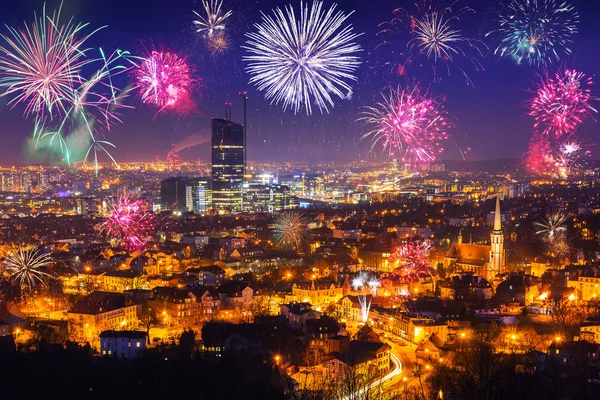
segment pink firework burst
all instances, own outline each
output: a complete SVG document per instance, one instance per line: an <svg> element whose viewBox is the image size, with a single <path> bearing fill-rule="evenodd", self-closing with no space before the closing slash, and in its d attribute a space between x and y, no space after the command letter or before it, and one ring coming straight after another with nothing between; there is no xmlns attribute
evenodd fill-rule
<svg viewBox="0 0 600 400"><path fill-rule="evenodd" d="M136 72L136 80L142 100L145 103L158 107L160 111L167 109L172 109L176 110L183 106L189 106L189 91L192 85L191 71L186 58L173 52L165 51L152 51L141 64Z"/></svg>
<svg viewBox="0 0 600 400"><path fill-rule="evenodd" d="M412 281L432 275L433 271L432 263L430 258L430 254L433 247L430 241L426 240L411 240L399 244L392 255L392 262L397 263L398 267L394 270L394 274L399 275L408 281Z"/></svg>
<svg viewBox="0 0 600 400"><path fill-rule="evenodd" d="M154 226L155 220L154 214L148 210L147 204L145 200L126 196L120 196L110 204L104 222L99 225L100 229L105 232L108 239L115 244L123 245L129 250L135 250L142 249L146 243L145 238L151 231Z"/></svg>
<svg viewBox="0 0 600 400"><path fill-rule="evenodd" d="M541 79L534 98L530 102L529 106L530 110L528 114L534 118L534 127L536 131L548 135L553 135L559 138L573 134L584 121L597 111L591 104L594 99L590 90L592 79L579 71L566 69L556 73L553 77L547 76Z"/></svg>
<svg viewBox="0 0 600 400"><path fill-rule="evenodd" d="M363 136L363 139L370 137L373 141L372 148L379 143L391 157L396 157L405 162L421 163L435 161L443 151L443 144L448 141L449 124L442 104L426 93L422 93L418 87L414 86L406 88L390 89L389 95L385 93L381 94L383 100L372 107L366 107L361 120L373 128Z"/></svg>

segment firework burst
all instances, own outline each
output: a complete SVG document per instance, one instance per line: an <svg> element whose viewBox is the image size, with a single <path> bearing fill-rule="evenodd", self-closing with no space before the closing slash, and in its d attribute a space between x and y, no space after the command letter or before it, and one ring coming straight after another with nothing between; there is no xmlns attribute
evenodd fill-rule
<svg viewBox="0 0 600 400"><path fill-rule="evenodd" d="M208 37L212 37L216 33L225 29L224 21L232 15L232 11L222 12L222 0L202 0L205 16L201 15L195 11L192 12L200 19L192 22L197 26L197 32L206 33Z"/></svg>
<svg viewBox="0 0 600 400"><path fill-rule="evenodd" d="M5 95L14 95L9 104L25 104L24 114L29 117L32 113L61 112L65 113L69 105L69 100L72 96L72 88L81 84L80 73L83 66L88 62L83 45L91 35L78 37L78 32L88 25L54 25L60 19L60 9L51 16L46 14L46 9L44 4L42 15L34 17L34 23L30 26L25 23L25 29L18 29L7 27L9 35L0 35L5 43L0 48L0 70L2 74L0 86L6 88Z"/></svg>
<svg viewBox="0 0 600 400"><path fill-rule="evenodd" d="M220 32L208 38L206 42L208 48L214 56L222 55L228 51L231 45L231 42L228 36L224 33Z"/></svg>
<svg viewBox="0 0 600 400"><path fill-rule="evenodd" d="M392 255L392 261L397 262L398 266L393 273L400 275L407 281L412 281L432 275L433 271L432 262L430 258L430 254L433 248L431 242L426 240L421 241L411 240L402 243L397 247Z"/></svg>
<svg viewBox="0 0 600 400"><path fill-rule="evenodd" d="M14 282L20 286L21 290L33 291L36 286L48 287L47 279L53 276L41 270L50 265L52 261L50 255L41 252L37 250L26 250L21 246L18 247L9 249L6 253L3 262L5 266L5 271L9 274L9 278Z"/></svg>
<svg viewBox="0 0 600 400"><path fill-rule="evenodd" d="M274 221L275 225L273 232L275 242L285 248L292 249L299 251L303 242L305 241L308 235L307 226L307 222L302 214L295 212L285 212L278 215Z"/></svg>
<svg viewBox="0 0 600 400"><path fill-rule="evenodd" d="M584 157L589 157L591 153L583 141L578 140L573 134L568 139L560 140L540 134L534 134L530 140L528 152L525 161L527 170L533 173L549 175L556 178L566 179L575 171L584 165L583 161Z"/></svg>
<svg viewBox="0 0 600 400"><path fill-rule="evenodd" d="M566 231L565 223L567 222L570 217L568 214L564 214L560 210L550 214L546 219L541 222L534 222L534 226L536 227L536 234L545 236L549 241L553 241L556 238L560 238Z"/></svg>
<svg viewBox="0 0 600 400"><path fill-rule="evenodd" d="M560 237L548 242L548 250L551 257L560 262L561 262L568 258L572 255L573 251L570 241L564 237Z"/></svg>
<svg viewBox="0 0 600 400"><path fill-rule="evenodd" d="M265 97L273 103L283 105L284 110L291 108L296 113L303 108L310 115L315 103L321 112L328 112L334 105L333 96L342 99L352 90L348 82L356 81L354 73L360 63L359 59L355 54L362 50L355 40L359 35L354 33L351 25L344 25L350 15L337 10L335 4L327 11L323 9L323 2L316 0L311 5L300 3L300 15L296 15L294 8L290 5L283 9L275 8L273 16L262 14L262 22L254 25L256 32L246 33L247 40L245 48L249 54L243 58L248 64L246 69L251 77L249 82L255 84L260 91L265 91Z"/></svg>
<svg viewBox="0 0 600 400"><path fill-rule="evenodd" d="M578 30L579 17L573 6L565 1L559 0L511 0L500 14L499 19L499 28L487 35L499 35L500 43L495 50L495 54L512 57L518 63L525 62L532 65L546 65L559 60L565 55L572 54L569 46L573 41L573 37Z"/></svg>
<svg viewBox="0 0 600 400"><path fill-rule="evenodd" d="M152 230L154 226L155 220L154 214L149 211L146 201L126 196L120 196L110 204L104 220L99 226L100 230L105 233L108 239L115 244L124 245L129 251L142 249L146 243L145 239Z"/></svg>
<svg viewBox="0 0 600 400"><path fill-rule="evenodd" d="M106 148L115 146L99 137L99 130L109 130L113 123L120 122L117 110L125 106L122 101L128 93L114 86L113 77L128 70L136 64L128 52L118 50L108 55L100 48L97 57L89 57L93 49L84 47L89 38L101 28L86 35L81 34L87 24L73 24L71 19L64 25L60 20L61 9L49 16L44 8L40 17L35 16L34 23L22 30L7 27L9 34L1 36L5 43L0 48L0 87L5 89L4 95L13 96L10 102L14 105L23 104L25 108L24 115L35 117L34 141L37 148L47 147L58 151L67 165L77 161L86 162L93 152L97 170L98 152L104 152L113 160Z"/></svg>
<svg viewBox="0 0 600 400"><path fill-rule="evenodd" d="M163 51L152 51L144 60L136 71L136 80L140 95L143 102L159 108L159 112L167 108L172 109L176 108L187 96L192 83L190 71L187 61L183 56L171 52Z"/></svg>
<svg viewBox="0 0 600 400"><path fill-rule="evenodd" d="M418 87L390 89L389 95L381 93L383 100L374 107L366 107L360 120L371 126L372 130L363 135L362 139L372 138L372 148L379 144L389 153L390 157L396 157L404 161L417 163L435 161L443 151L443 143L447 141L449 125L446 118L446 114L441 104L425 93L421 92Z"/></svg>
<svg viewBox="0 0 600 400"><path fill-rule="evenodd" d="M353 279L351 284L354 290L358 292L358 296L359 303L361 307L361 318L363 323L367 323L369 314L372 300L372 296L376 295L377 288L380 286L380 281L366 273L361 271ZM368 291L369 287L373 293L371 297L368 292Z"/></svg>
<svg viewBox="0 0 600 400"><path fill-rule="evenodd" d="M399 8L394 11L394 18L381 24L382 29L377 35L384 39L377 49L390 49L393 56L400 56L399 63L390 63L398 73L402 75L411 67L417 67L430 66L433 73L433 82L440 82L442 74L450 76L453 70L460 71L469 86L473 84L467 72L467 64L476 70L484 69L479 61L488 48L482 41L466 37L457 26L463 14L475 12L469 7L455 7L458 1L454 1L445 7L442 1L426 0L415 3L412 9Z"/></svg>
<svg viewBox="0 0 600 400"><path fill-rule="evenodd" d="M590 89L592 82L591 78L578 71L565 69L556 73L554 77L547 76L542 79L534 97L529 104L529 115L534 118L534 129L546 135L553 135L559 138L573 134L584 121L597 111L591 104L594 99Z"/></svg>

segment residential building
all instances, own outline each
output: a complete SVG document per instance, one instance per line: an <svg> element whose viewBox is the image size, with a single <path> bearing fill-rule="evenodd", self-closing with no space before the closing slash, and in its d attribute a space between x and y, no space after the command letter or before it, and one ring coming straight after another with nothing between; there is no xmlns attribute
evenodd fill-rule
<svg viewBox="0 0 600 400"><path fill-rule="evenodd" d="M576 294L577 300L582 301L589 301L597 298L600 294L600 276L595 276L583 274L572 280L568 280L567 286L576 290Z"/></svg>
<svg viewBox="0 0 600 400"><path fill-rule="evenodd" d="M148 283L145 275L141 272L130 269L127 270L119 270L106 272L102 276L102 289L109 292L117 292L121 293L127 290L134 289L148 289Z"/></svg>
<svg viewBox="0 0 600 400"><path fill-rule="evenodd" d="M313 280L311 281L297 282L292 285L292 292L291 296L286 296L286 302L299 302L310 303L318 311L331 304L335 303L344 296L344 287L339 283L328 280Z"/></svg>
<svg viewBox="0 0 600 400"><path fill-rule="evenodd" d="M100 333L100 344L101 354L104 356L111 356L117 358L122 358L129 359L141 357L146 349L147 333L140 331L121 331L109 330Z"/></svg>
<svg viewBox="0 0 600 400"><path fill-rule="evenodd" d="M124 330L137 327L138 323L138 312L139 306L131 301L125 294L100 291L96 291L77 302L67 313L68 323L72 325L75 331L74 337L80 342L89 342L96 345L99 333L108 330Z"/></svg>
<svg viewBox="0 0 600 400"><path fill-rule="evenodd" d="M493 295L493 289L489 282L484 278L470 273L466 273L449 277L440 284L440 298L446 300L463 300L467 298L476 299L490 299Z"/></svg>

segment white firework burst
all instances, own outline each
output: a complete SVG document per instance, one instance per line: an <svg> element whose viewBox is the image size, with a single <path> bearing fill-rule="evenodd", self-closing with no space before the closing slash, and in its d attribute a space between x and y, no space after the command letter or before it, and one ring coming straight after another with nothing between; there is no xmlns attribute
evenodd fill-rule
<svg viewBox="0 0 600 400"><path fill-rule="evenodd" d="M37 250L26 250L21 246L7 250L4 260L5 270L9 275L10 279L19 285L22 290L32 290L39 285L46 287L48 286L46 279L53 276L39 269L47 266L52 262L50 255L41 252Z"/></svg>
<svg viewBox="0 0 600 400"><path fill-rule="evenodd" d="M369 314L372 301L372 297L369 297L368 288L371 288L372 296L376 296L376 292L379 286L380 286L380 282L375 278L366 273L361 271L359 274L354 277L351 284L355 291L358 292L358 300L361 307L361 318L363 323L367 323Z"/></svg>
<svg viewBox="0 0 600 400"><path fill-rule="evenodd" d="M222 0L204 0L202 1L206 16L201 15L195 11L192 12L200 19L192 22L197 26L197 32L205 32L210 37L217 31L224 30L225 26L224 24L225 20L231 16L232 12L228 11L224 13L221 11L222 5Z"/></svg>
<svg viewBox="0 0 600 400"><path fill-rule="evenodd" d="M415 33L416 37L411 42L411 46L415 46L425 52L428 58L433 58L435 62L440 58L444 58L449 61L452 61L454 56L462 52L462 49L456 45L467 41L458 30L452 29L448 23L449 19L445 18L443 13L434 13L425 15L423 19L416 20Z"/></svg>
<svg viewBox="0 0 600 400"><path fill-rule="evenodd" d="M534 222L533 224L537 229L536 234L542 235L546 235L549 241L553 241L556 236L560 234L564 234L567 230L564 225L570 217L568 214L565 214L560 211L556 212L552 213L546 219L541 222Z"/></svg>
<svg viewBox="0 0 600 400"><path fill-rule="evenodd" d="M325 11L321 1L315 1L310 5L300 2L300 13L297 17L293 7L289 5L283 9L277 8L273 11L273 16L262 14L262 22L253 25L257 31L246 34L247 40L245 48L249 54L242 59L248 63L246 70L251 76L250 83L256 84L258 89L265 92L265 97L273 103L283 105L284 110L291 108L296 113L302 109L310 116L314 103L322 112L329 112L329 108L334 106L334 96L343 99L352 88L348 82L357 81L354 73L361 61L355 54L363 49L354 41L360 34L354 33L352 24L344 24L352 13L347 14L337 10L335 4Z"/></svg>

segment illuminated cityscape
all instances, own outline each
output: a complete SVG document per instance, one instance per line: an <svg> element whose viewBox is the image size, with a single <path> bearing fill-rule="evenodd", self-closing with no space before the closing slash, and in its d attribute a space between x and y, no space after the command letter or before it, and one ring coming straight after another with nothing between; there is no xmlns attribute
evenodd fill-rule
<svg viewBox="0 0 600 400"><path fill-rule="evenodd" d="M596 147L598 98L593 72L597 64L600 10L586 1L524 0L476 1L462 0L382 0L377 3L262 0L250 3L230 0L119 2L108 0L101 6L77 0L38 1L6 7L0 34L0 323L0 364L3 398L101 399L134 398L397 400L596 399L600 387L600 163Z"/></svg>

